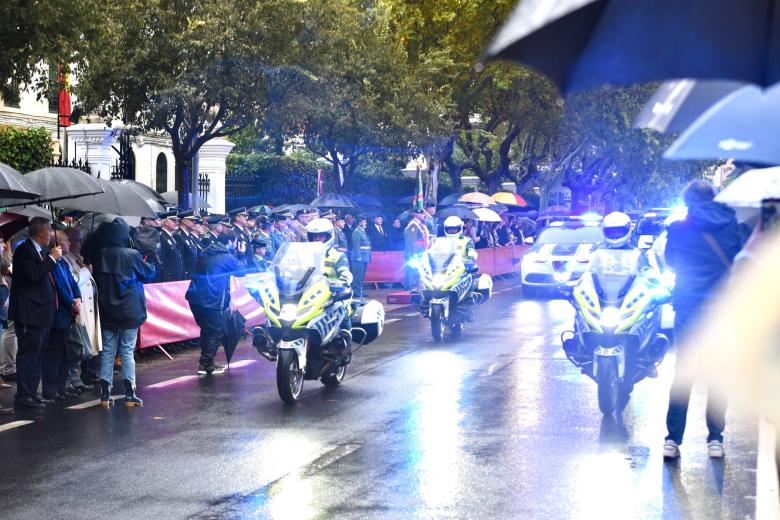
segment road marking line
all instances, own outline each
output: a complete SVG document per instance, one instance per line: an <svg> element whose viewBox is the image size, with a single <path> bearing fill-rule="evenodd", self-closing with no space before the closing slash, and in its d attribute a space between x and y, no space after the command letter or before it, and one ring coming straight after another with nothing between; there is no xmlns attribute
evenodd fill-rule
<svg viewBox="0 0 780 520"><path fill-rule="evenodd" d="M19 421L14 421L0 426L0 431L6 431L15 428L30 424L34 422L33 420L17 420Z"/></svg>
<svg viewBox="0 0 780 520"><path fill-rule="evenodd" d="M85 409L99 405L101 401L99 399L95 400L89 401L66 407L66 409L73 410L78 410ZM113 395L111 396L115 401L117 400L124 399L125 396Z"/></svg>
<svg viewBox="0 0 780 520"><path fill-rule="evenodd" d="M182 382L199 378L197 375L188 375L186 376L182 376L150 385L146 386L145 389L150 389L161 388L176 384Z"/></svg>
<svg viewBox="0 0 780 520"><path fill-rule="evenodd" d="M418 315L420 313L415 312L413 313L411 313L403 314L404 317L413 317Z"/></svg>
<svg viewBox="0 0 780 520"><path fill-rule="evenodd" d="M248 359L244 360L241 360L234 363L230 363L229 366L230 369L236 368L240 368L246 366L257 363L260 360L254 359Z"/></svg>
<svg viewBox="0 0 780 520"><path fill-rule="evenodd" d="M402 320L399 318L393 318L385 320L385 325L397 322Z"/></svg>
<svg viewBox="0 0 780 520"><path fill-rule="evenodd" d="M780 517L780 504L778 504L778 478L775 466L775 439L776 427L761 417L759 423L756 484L756 505L755 516L756 520L775 519Z"/></svg>

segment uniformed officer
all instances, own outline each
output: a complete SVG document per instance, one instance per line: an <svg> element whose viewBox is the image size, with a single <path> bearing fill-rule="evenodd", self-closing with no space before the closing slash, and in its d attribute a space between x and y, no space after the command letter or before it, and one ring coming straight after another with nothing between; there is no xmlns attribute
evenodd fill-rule
<svg viewBox="0 0 780 520"><path fill-rule="evenodd" d="M272 214L271 219L273 222L273 226L270 233L271 239L271 246L274 251L274 255L277 253L284 243L290 241L285 232L287 218L289 217L289 212L283 212L281 213L276 213Z"/></svg>
<svg viewBox="0 0 780 520"><path fill-rule="evenodd" d="M445 237L456 240L457 249L463 258L464 262L469 263L475 263L478 256L473 241L470 237L466 237L463 233L464 227L464 222L458 216L450 216L445 219L444 224L444 231Z"/></svg>
<svg viewBox="0 0 780 520"><path fill-rule="evenodd" d="M334 227L334 247L339 251L343 253L347 253L349 248L348 243L347 236L345 232L345 220L343 216L333 214L334 216L332 220Z"/></svg>
<svg viewBox="0 0 780 520"><path fill-rule="evenodd" d="M200 215L196 214L191 210L179 212L179 228L173 235L178 242L182 257L182 262L184 275L184 279L191 279L196 267L198 258L201 251L201 247L199 235L200 225L199 226Z"/></svg>
<svg viewBox="0 0 780 520"><path fill-rule="evenodd" d="M241 207L230 211L231 222L233 226L233 230L236 235L237 239L235 255L238 259L243 261L248 266L252 254L250 245L251 237L248 228L248 214L245 207Z"/></svg>
<svg viewBox="0 0 780 520"><path fill-rule="evenodd" d="M360 215L357 220L357 226L353 232L352 239L351 264L354 277L353 284L353 293L357 297L363 298L363 282L366 274L367 266L371 259L371 245L368 234L366 230L367 224L367 217L364 215Z"/></svg>
<svg viewBox="0 0 780 520"><path fill-rule="evenodd" d="M184 274L182 260L182 254L178 243L173 235L178 228L178 220L177 211L173 210L160 214L162 221L162 228L160 236L160 250L159 254L161 267L158 281L162 282L179 281L184 279Z"/></svg>
<svg viewBox="0 0 780 520"><path fill-rule="evenodd" d="M206 223L203 235L201 237L201 247L203 251L212 245L217 243L217 237L222 233L223 227L222 221L225 219L225 215L211 215L203 219Z"/></svg>
<svg viewBox="0 0 780 520"><path fill-rule="evenodd" d="M404 233L404 251L406 268L404 285L406 290L412 289L417 286L418 278L418 272L408 265L409 260L421 254L428 248L430 240L429 231L425 225L426 213L420 209L416 209L413 213L413 217L406 226Z"/></svg>
<svg viewBox="0 0 780 520"><path fill-rule="evenodd" d="M306 226L315 218L317 217L317 210L312 208L302 208L296 212L295 217L296 217L295 221L291 222L289 227L294 235L296 242L305 242L307 238Z"/></svg>
<svg viewBox="0 0 780 520"><path fill-rule="evenodd" d="M272 224L270 220L267 216L261 215L257 217L256 224L257 229L255 238L265 243L266 245L264 258L268 262L272 261L275 255L275 252L270 234Z"/></svg>
<svg viewBox="0 0 780 520"><path fill-rule="evenodd" d="M250 243L252 252L252 256L250 258L250 263L248 266L248 271L261 272L265 272L268 268L268 261L266 258L266 253L267 243L263 240L259 238L253 238Z"/></svg>

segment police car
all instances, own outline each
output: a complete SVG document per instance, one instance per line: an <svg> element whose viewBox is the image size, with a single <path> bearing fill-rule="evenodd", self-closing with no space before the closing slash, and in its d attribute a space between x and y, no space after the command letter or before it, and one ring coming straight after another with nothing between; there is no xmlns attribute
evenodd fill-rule
<svg viewBox="0 0 780 520"><path fill-rule="evenodd" d="M524 254L521 266L522 289L525 295L531 297L543 292L552 293L566 293L576 284L588 267L593 253L603 242L603 234L600 228L600 217L574 218L552 222L541 232L529 250Z"/></svg>

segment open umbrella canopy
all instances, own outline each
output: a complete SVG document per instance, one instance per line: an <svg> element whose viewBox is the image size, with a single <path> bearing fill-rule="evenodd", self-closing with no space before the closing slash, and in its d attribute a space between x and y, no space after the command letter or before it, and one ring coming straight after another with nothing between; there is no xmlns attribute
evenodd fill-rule
<svg viewBox="0 0 780 520"><path fill-rule="evenodd" d="M441 207L454 205L458 203L460 197L464 195L463 193L457 192L444 197L439 201L437 205Z"/></svg>
<svg viewBox="0 0 780 520"><path fill-rule="evenodd" d="M488 195L480 192L472 192L470 193L466 193L459 197L458 202L461 203L465 203L478 204L482 205L487 206L494 204L494 200Z"/></svg>
<svg viewBox="0 0 780 520"><path fill-rule="evenodd" d="M14 235L29 225L29 217L20 214L9 212L0 213L0 238L7 242Z"/></svg>
<svg viewBox="0 0 780 520"><path fill-rule="evenodd" d="M155 217L160 205L156 202L154 207L138 193L126 185L101 179L96 180L104 192L92 196L69 199L63 199L53 202L52 205L65 209L99 213L112 214L120 216Z"/></svg>
<svg viewBox="0 0 780 520"><path fill-rule="evenodd" d="M368 195L360 194L354 195L348 195L349 199L358 207L363 208L372 208L379 209L383 207L382 203L374 197ZM408 203L411 204L411 198Z"/></svg>
<svg viewBox="0 0 780 520"><path fill-rule="evenodd" d="M251 214L255 214L269 216L272 214L273 210L270 206L264 205L258 205L247 209L247 212Z"/></svg>
<svg viewBox="0 0 780 520"><path fill-rule="evenodd" d="M29 200L39 198L41 194L30 185L22 174L13 168L3 163L0 163L0 199L16 199Z"/></svg>
<svg viewBox="0 0 780 520"><path fill-rule="evenodd" d="M160 194L164 199L170 206L176 206L178 203L178 191L168 191ZM208 202L199 196L199 207L202 209L207 209L211 207Z"/></svg>
<svg viewBox="0 0 780 520"><path fill-rule="evenodd" d="M716 196L715 200L736 208L760 208L762 199L775 198L780 198L780 167L749 170L729 184Z"/></svg>
<svg viewBox="0 0 780 520"><path fill-rule="evenodd" d="M727 157L740 161L770 165L780 165L780 147L777 136L780 135L780 84L765 91L755 86L746 86L734 92L714 105L700 117L680 136L664 154L664 158L677 159L714 159Z"/></svg>
<svg viewBox="0 0 780 520"><path fill-rule="evenodd" d="M415 199L417 195L408 195L410 196L405 196L400 198L395 201L396 204L410 206Z"/></svg>
<svg viewBox="0 0 780 520"><path fill-rule="evenodd" d="M734 81L700 81L689 79L683 79L664 82L645 105L633 124L634 128L646 128L655 130L662 133L671 132L681 132L688 128L693 122L717 102L746 84Z"/></svg>
<svg viewBox="0 0 780 520"><path fill-rule="evenodd" d="M301 204L288 204L284 205L280 205L273 209L274 214L282 213L288 211L294 216L296 212L305 209L312 209L311 205Z"/></svg>
<svg viewBox="0 0 780 520"><path fill-rule="evenodd" d="M507 206L517 206L524 207L528 206L527 202L523 198L523 197L515 193L509 192L497 192L490 197L494 202L503 204Z"/></svg>
<svg viewBox="0 0 780 520"><path fill-rule="evenodd" d="M74 199L103 193L104 189L96 178L83 171L74 168L54 167L47 167L26 174L25 179L32 188L41 194L40 202L52 202L69 199Z"/></svg>
<svg viewBox="0 0 780 520"><path fill-rule="evenodd" d="M548 76L565 92L579 91L608 84L627 84L681 78L712 79L729 79L766 86L776 83L780 78L780 12L776 0L754 0L738 2L731 0L522 0L486 50L485 59L508 59L529 65Z"/></svg>
<svg viewBox="0 0 780 520"><path fill-rule="evenodd" d="M486 208L476 208L472 211L477 215L477 220L488 222L501 222L501 217L494 211L490 209Z"/></svg>
<svg viewBox="0 0 780 520"><path fill-rule="evenodd" d="M436 212L436 217L443 219L451 216L455 216L464 219L469 219L476 220L479 218L476 212L470 208L466 206L460 205L455 205L453 206L447 207Z"/></svg>
<svg viewBox="0 0 780 520"><path fill-rule="evenodd" d="M162 206L167 207L168 201L159 193L150 187L146 185L136 181L128 179L122 179L116 182L118 182L128 187L140 195L145 199L150 200L154 200L161 204Z"/></svg>
<svg viewBox="0 0 780 520"><path fill-rule="evenodd" d="M85 214L78 220L79 226L88 231L92 231L105 222L111 222L118 217L119 217L126 221L129 226L140 226L140 217L128 216L121 216L109 213L94 213L90 212Z"/></svg>
<svg viewBox="0 0 780 520"><path fill-rule="evenodd" d="M326 193L321 196L316 198L311 202L310 206L317 208L347 209L356 208L357 206L346 196L340 194L330 193Z"/></svg>

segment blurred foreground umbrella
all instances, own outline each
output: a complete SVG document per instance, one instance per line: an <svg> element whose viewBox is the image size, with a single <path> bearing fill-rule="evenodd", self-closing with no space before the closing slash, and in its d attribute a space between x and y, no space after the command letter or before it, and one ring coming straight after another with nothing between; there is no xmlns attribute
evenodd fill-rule
<svg viewBox="0 0 780 520"><path fill-rule="evenodd" d="M508 206L512 206L527 207L528 203L523 199L523 197L515 193L507 192L497 192L490 197L494 202L503 204Z"/></svg>
<svg viewBox="0 0 780 520"><path fill-rule="evenodd" d="M459 205L455 205L440 210L436 212L436 217L443 219L451 216L455 216L463 219L467 219L476 220L479 218L476 212L470 208L466 206Z"/></svg>
<svg viewBox="0 0 780 520"><path fill-rule="evenodd" d="M688 79L664 82L645 105L633 124L634 128L646 128L655 130L662 133L671 132L681 132L685 130L699 117L717 102L746 84L733 81L700 81Z"/></svg>
<svg viewBox="0 0 780 520"><path fill-rule="evenodd" d="M488 222L501 222L502 220L500 216L494 211L490 209L486 208L476 208L472 211L477 215L477 220Z"/></svg>
<svg viewBox="0 0 780 520"><path fill-rule="evenodd" d="M99 179L95 179L105 192L88 197L82 197L71 199L64 199L51 203L56 207L87 212L113 214L118 216L155 217L159 207L157 204L154 209L148 201L128 186L120 183Z"/></svg>
<svg viewBox="0 0 780 520"><path fill-rule="evenodd" d="M780 165L780 146L777 139L780 134L780 84L765 91L755 86L746 86L732 93L714 105L693 123L672 145L664 154L665 159L714 159L727 157L740 161L771 165Z"/></svg>
<svg viewBox="0 0 780 520"><path fill-rule="evenodd" d="M358 207L349 198L343 195L332 193L326 193L321 196L314 199L309 206L319 208L346 209L350 209Z"/></svg>
<svg viewBox="0 0 780 520"><path fill-rule="evenodd" d="M178 191L168 191L160 194L164 199L170 206L176 206L178 203ZM202 209L207 208L205 209L211 208L207 201L199 197L199 207Z"/></svg>
<svg viewBox="0 0 780 520"><path fill-rule="evenodd" d="M780 7L777 0L590 0L524 0L519 3L486 50L484 59L507 59L531 66L549 77L565 92L579 91L608 84L629 84L660 80L687 78L706 79L730 79L767 87L780 80Z"/></svg>
<svg viewBox="0 0 780 520"><path fill-rule="evenodd" d="M74 199L102 193L104 190L98 179L80 170L74 168L54 167L47 167L26 174L25 179L35 190L41 193L40 202L54 202L67 199Z"/></svg>
<svg viewBox="0 0 780 520"><path fill-rule="evenodd" d="M450 206L458 203L459 198L465 194L458 192L449 195L443 198L439 201L437 205L441 207L446 206Z"/></svg>
<svg viewBox="0 0 780 520"><path fill-rule="evenodd" d="M740 221L745 221L759 214L762 199L775 198L780 199L780 167L763 169L757 169L746 172L730 183L716 196L715 200L734 208Z"/></svg>
<svg viewBox="0 0 780 520"><path fill-rule="evenodd" d="M4 241L8 242L10 238L29 225L29 219L27 216L10 212L0 213L0 236ZM48 214L44 216L48 218Z"/></svg>
<svg viewBox="0 0 780 520"><path fill-rule="evenodd" d="M487 206L494 204L494 200L486 194L479 192L472 192L470 193L466 193L459 197L458 202L461 203L465 203L478 204L482 205Z"/></svg>
<svg viewBox="0 0 780 520"><path fill-rule="evenodd" d="M41 194L34 189L20 172L9 166L0 162L0 204L5 199L9 199L18 202L39 198Z"/></svg>

